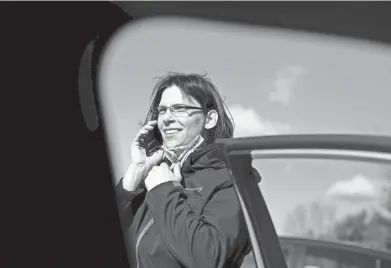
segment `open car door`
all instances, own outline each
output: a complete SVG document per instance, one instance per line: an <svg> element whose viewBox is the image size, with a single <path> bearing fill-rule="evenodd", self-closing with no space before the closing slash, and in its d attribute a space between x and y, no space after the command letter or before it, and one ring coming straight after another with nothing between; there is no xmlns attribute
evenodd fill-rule
<svg viewBox="0 0 391 268"><path fill-rule="evenodd" d="M256 267L269 268L286 268L287 266L281 246L269 212L261 191L256 182L251 175L252 170L251 165L253 159L288 158L307 158L349 160L391 164L391 137L383 136L357 135L326 134L322 135L287 135L226 139L219 140L218 144L225 153L225 159L229 167L231 176L243 211L251 240Z"/></svg>

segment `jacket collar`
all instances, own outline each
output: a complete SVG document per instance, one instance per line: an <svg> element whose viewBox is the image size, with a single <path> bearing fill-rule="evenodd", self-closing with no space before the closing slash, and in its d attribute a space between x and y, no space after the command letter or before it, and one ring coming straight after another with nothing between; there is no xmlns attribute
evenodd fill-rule
<svg viewBox="0 0 391 268"><path fill-rule="evenodd" d="M199 147L190 154L184 163L183 163L181 171L183 178L185 178L192 175L198 171L208 169L213 169L215 170L227 168L227 164L225 162L223 153L217 144L208 144L204 141ZM261 177L259 173L256 169L252 168L252 174L256 179L258 183L261 181Z"/></svg>

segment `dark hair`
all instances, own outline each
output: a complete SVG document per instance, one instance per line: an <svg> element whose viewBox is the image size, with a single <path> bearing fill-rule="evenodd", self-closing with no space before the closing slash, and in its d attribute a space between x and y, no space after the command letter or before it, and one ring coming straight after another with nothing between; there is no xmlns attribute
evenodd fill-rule
<svg viewBox="0 0 391 268"><path fill-rule="evenodd" d="M211 129L206 131L205 135L203 135L207 143L213 143L216 139L223 138L233 138L234 123L232 117L233 116L228 117L229 111L217 88L216 87L206 75L177 73L171 72L167 75L159 78L153 90L151 97L151 105L144 124L151 120L157 120L156 116L154 117L152 112L159 104L164 90L174 85L179 88L186 99L189 100L193 99L199 102L204 111L205 115L209 110L216 110L218 114L218 120L216 126Z"/></svg>

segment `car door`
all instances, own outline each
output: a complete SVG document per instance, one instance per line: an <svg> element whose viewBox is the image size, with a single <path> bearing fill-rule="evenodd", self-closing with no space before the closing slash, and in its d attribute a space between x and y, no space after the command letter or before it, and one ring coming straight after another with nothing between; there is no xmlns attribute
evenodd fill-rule
<svg viewBox="0 0 391 268"><path fill-rule="evenodd" d="M391 166L391 137L370 135L345 135L339 134L309 135L283 135L243 138L220 140L219 144L224 151L230 170L233 182L244 213L253 248L254 265L250 266L249 261L245 262L246 267L263 267L267 268L278 267L300 268L305 267L322 267L326 268L343 267L359 267L346 264L342 265L337 262L325 262L315 265L307 261L310 257L303 255L299 258L287 265L278 235L268 208L268 203L262 192L262 186L258 187L257 182L250 176L253 159L261 159L265 161L269 159L311 159L347 161L361 162ZM385 262L391 260L391 252L383 252L383 250L375 250ZM379 263L373 262L374 267L387 267ZM349 261L353 261L358 255L350 257ZM273 180L273 178L264 177L263 180Z"/></svg>

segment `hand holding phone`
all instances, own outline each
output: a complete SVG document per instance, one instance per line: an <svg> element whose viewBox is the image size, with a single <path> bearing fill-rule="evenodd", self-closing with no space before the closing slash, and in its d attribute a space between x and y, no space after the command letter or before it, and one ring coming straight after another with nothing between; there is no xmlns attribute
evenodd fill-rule
<svg viewBox="0 0 391 268"><path fill-rule="evenodd" d="M160 143L155 137L157 131L157 121L151 121L141 128L136 136L132 142L131 148L131 152L132 162L128 168L123 179L123 186L125 190L132 191L138 189L150 171L153 167L158 165L162 162L163 158L163 152L160 148Z"/></svg>
<svg viewBox="0 0 391 268"><path fill-rule="evenodd" d="M149 121L146 125L141 128L132 143L131 150L132 162L138 165L147 165L148 169L160 163L162 159L162 153L158 152L160 148L160 144L156 136L157 131L157 120L152 120L154 121Z"/></svg>

